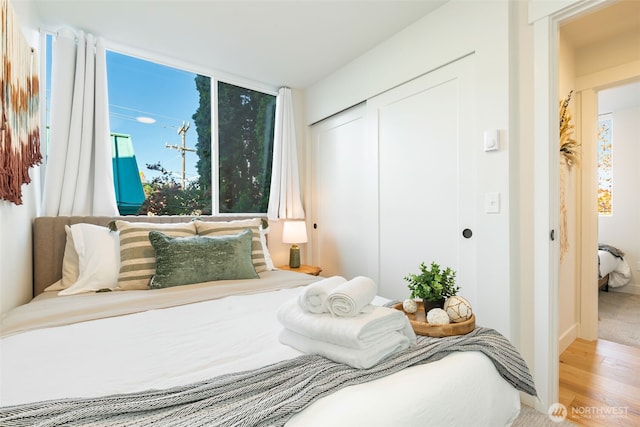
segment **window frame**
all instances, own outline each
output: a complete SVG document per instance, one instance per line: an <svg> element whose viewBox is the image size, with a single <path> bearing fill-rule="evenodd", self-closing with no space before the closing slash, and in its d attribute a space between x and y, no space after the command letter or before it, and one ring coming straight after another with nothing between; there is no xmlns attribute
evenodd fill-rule
<svg viewBox="0 0 640 427"><path fill-rule="evenodd" d="M218 83L220 82L237 86L277 97L278 93L278 87L262 83L217 70L208 69L188 62L109 41L105 39L104 42L106 50L119 54L131 56L141 60L152 62L161 65L174 68L191 73L204 76L210 78L211 102L211 160L212 216L223 217L266 217L268 213L220 213L219 188L219 158L218 99ZM55 36L58 30L41 29L41 52L44 52L41 59L42 75L46 76L47 66L46 55L47 35ZM50 90L44 77L41 81L41 93L45 93L46 99L50 98ZM47 124L46 111L46 101L42 107L44 112L41 129L46 129ZM46 149L47 139L42 137L42 145L43 153L47 153ZM48 156L45 156L44 166L47 166Z"/></svg>

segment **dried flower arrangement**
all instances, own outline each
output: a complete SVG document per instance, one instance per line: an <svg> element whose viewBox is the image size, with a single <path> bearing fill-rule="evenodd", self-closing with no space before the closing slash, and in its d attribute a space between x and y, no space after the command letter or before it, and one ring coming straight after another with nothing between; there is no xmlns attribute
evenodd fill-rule
<svg viewBox="0 0 640 427"><path fill-rule="evenodd" d="M573 91L570 91L566 99L560 101L559 119L560 147L560 151L561 159L567 167L567 171L561 167L560 172L560 260L562 261L569 248L568 229L568 223L565 191L567 186L567 172L571 170L572 166L577 165L579 161L580 151L580 145L576 140L572 138L574 127L571 122L572 117L568 107Z"/></svg>
<svg viewBox="0 0 640 427"><path fill-rule="evenodd" d="M566 99L560 101L560 109L559 113L560 117L559 125L560 137L560 152L569 168L578 163L580 147L579 143L574 139L572 137L574 127L571 123L572 117L568 107L573 91L570 91Z"/></svg>

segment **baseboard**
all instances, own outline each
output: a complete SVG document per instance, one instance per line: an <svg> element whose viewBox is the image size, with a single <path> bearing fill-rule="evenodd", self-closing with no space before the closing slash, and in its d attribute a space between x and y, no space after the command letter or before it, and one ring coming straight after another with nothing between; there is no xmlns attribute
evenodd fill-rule
<svg viewBox="0 0 640 427"><path fill-rule="evenodd" d="M609 292L617 292L631 294L636 295L640 295L640 284L636 284L630 283L626 285L621 287L609 287Z"/></svg>
<svg viewBox="0 0 640 427"><path fill-rule="evenodd" d="M569 346L576 338L577 340L578 335L579 323L574 323L571 327L560 336L559 341L559 350L558 354L562 354Z"/></svg>

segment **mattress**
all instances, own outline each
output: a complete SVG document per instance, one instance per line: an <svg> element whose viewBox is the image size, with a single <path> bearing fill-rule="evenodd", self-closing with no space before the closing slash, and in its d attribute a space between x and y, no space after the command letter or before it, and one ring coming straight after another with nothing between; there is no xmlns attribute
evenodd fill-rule
<svg viewBox="0 0 640 427"><path fill-rule="evenodd" d="M3 336L0 343L2 381L0 387L0 403L2 407L66 398L90 398L152 390L161 390L244 371L299 357L302 353L281 343L278 338L282 328L275 315L282 304L298 296L315 277L287 271L268 271L260 274L260 278L239 292L237 282L181 286L176 290L111 292L108 296L112 303L90 315L71 321L64 321L69 305L81 305L102 297L100 293L59 297L46 292L32 302L8 314L3 320ZM375 380L347 387L315 400L287 421L286 426L351 426L356 425L387 426L391 425L414 426L495 426L510 425L519 414L520 406L519 392L500 375L488 357L475 351L453 353L437 361L417 365ZM150 309L143 301L153 295L170 293L172 303L153 303ZM24 321L44 312L53 323L40 319L34 324ZM194 288L206 289L201 301L194 297ZM381 305L389 301L377 296L372 303ZM211 286L218 287L213 297L209 291ZM56 314L54 307L58 306L67 308ZM124 302L131 299L140 299L137 303ZM185 300L181 293L191 294Z"/></svg>

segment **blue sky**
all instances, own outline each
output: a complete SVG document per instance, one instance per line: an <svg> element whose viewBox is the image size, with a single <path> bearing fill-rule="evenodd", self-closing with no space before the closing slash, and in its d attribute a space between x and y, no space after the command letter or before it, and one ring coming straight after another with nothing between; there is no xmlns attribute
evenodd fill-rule
<svg viewBox="0 0 640 427"><path fill-rule="evenodd" d="M197 135L192 116L198 108L199 96L195 86L195 74L112 52L107 52L107 72L109 83L110 123L112 132L131 135L139 168L148 180L156 174L146 168L145 164L160 162L163 167L173 172L179 182L181 171L181 154L178 150L166 148L166 144L181 145L181 137L177 132L183 122L191 123L186 135L186 147L195 148ZM195 168L197 157L194 152L186 152L186 178L191 179L198 176ZM139 117L153 118L156 123L149 124L138 122Z"/></svg>

